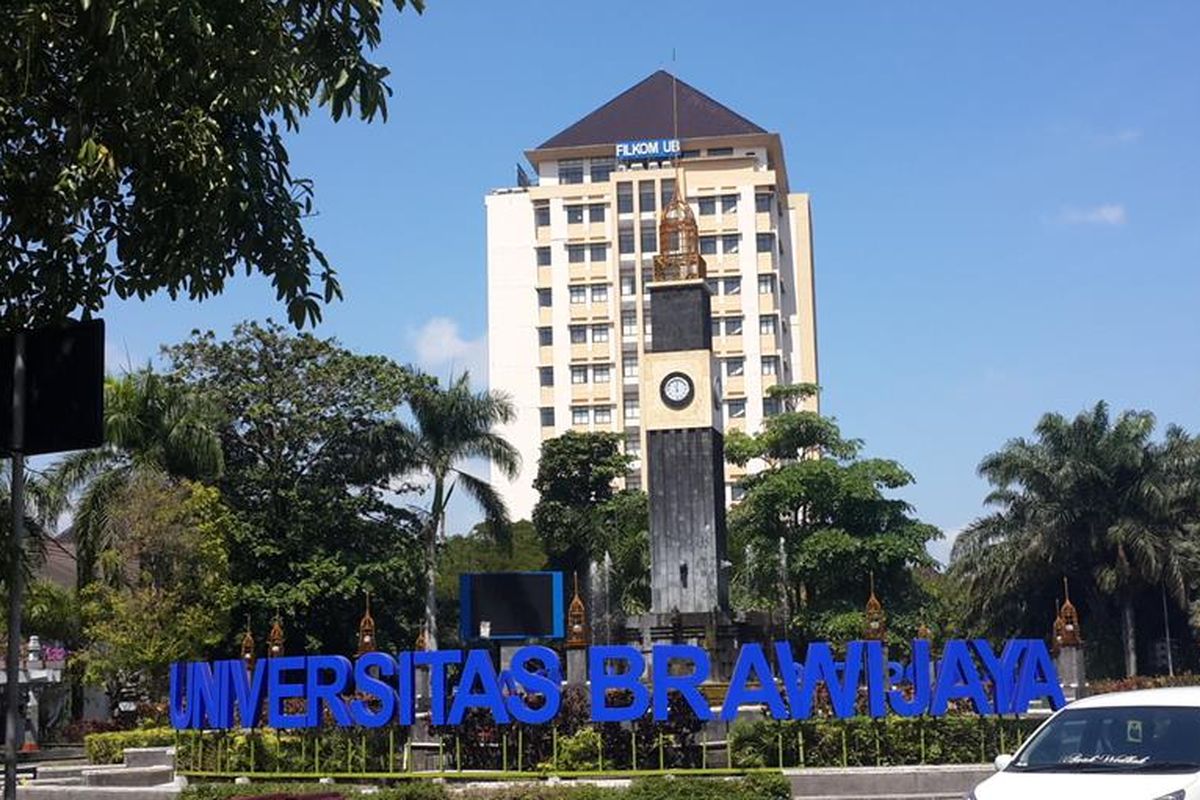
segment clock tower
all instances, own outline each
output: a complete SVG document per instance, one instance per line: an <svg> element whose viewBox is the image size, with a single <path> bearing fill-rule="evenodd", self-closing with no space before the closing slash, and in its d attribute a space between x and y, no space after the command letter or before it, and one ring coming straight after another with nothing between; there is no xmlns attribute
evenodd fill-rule
<svg viewBox="0 0 1200 800"><path fill-rule="evenodd" d="M697 223L687 202L680 196L681 176L676 179L676 193L663 211L659 227L659 253L654 260L654 280L647 286L650 298L651 332L642 372L643 424L645 428L650 519L652 614L728 612L724 461L720 385L712 350L710 314L711 295L705 280L705 262L699 253Z"/></svg>

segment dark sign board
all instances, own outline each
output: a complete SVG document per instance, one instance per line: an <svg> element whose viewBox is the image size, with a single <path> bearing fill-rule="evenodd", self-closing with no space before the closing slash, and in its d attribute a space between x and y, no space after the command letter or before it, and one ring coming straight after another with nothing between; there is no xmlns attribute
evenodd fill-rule
<svg viewBox="0 0 1200 800"><path fill-rule="evenodd" d="M539 638L563 638L565 626L563 608L563 577L561 572L533 572L466 573L460 576L460 634L464 642L485 639L509 640Z"/></svg>
<svg viewBox="0 0 1200 800"><path fill-rule="evenodd" d="M23 453L33 455L98 447L103 442L104 324L100 319L26 331L25 336L26 392L24 440ZM0 451L7 453L12 449L12 409L14 350L14 335L0 335Z"/></svg>

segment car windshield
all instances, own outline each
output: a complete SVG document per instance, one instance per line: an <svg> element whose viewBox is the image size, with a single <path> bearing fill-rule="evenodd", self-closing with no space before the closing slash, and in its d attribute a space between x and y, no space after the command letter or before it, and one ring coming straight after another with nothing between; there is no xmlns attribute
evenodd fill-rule
<svg viewBox="0 0 1200 800"><path fill-rule="evenodd" d="M1008 768L1014 771L1055 772L1113 771L1118 772L1200 772L1200 707L1124 707L1067 709L1055 717L1029 741Z"/></svg>

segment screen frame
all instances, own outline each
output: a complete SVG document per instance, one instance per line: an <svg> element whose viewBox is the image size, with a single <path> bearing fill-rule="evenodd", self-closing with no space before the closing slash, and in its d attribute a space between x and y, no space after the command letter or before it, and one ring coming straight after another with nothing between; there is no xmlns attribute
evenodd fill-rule
<svg viewBox="0 0 1200 800"><path fill-rule="evenodd" d="M460 638L463 642L496 641L560 640L565 638L564 589L564 574L560 571L537 570L533 571L517 571L462 573L459 577L460 596L459 601L460 611L459 630ZM545 576L550 578L552 597L552 626L551 631L533 634L492 634L485 638L478 635L478 631L471 630L474 616L474 604L473 579L480 577L494 577L497 576Z"/></svg>

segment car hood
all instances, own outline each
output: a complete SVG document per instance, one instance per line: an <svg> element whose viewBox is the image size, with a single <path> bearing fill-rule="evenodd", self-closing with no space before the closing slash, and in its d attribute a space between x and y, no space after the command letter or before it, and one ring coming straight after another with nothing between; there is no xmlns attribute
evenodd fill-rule
<svg viewBox="0 0 1200 800"><path fill-rule="evenodd" d="M1195 786L1200 776L1194 773L1152 774L1056 773L1027 773L1003 771L987 779L975 789L976 800L1061 800L1065 798L1086 798L1090 800L1154 800L1175 791Z"/></svg>

